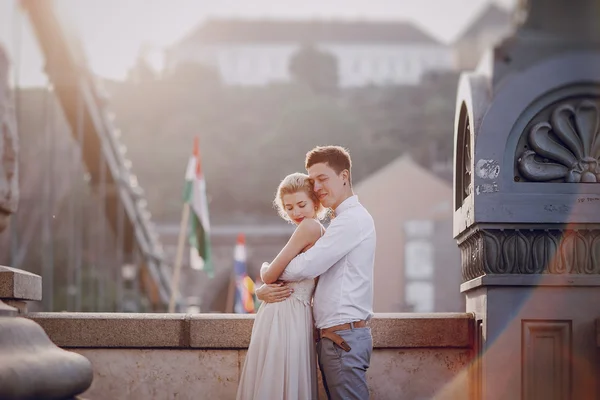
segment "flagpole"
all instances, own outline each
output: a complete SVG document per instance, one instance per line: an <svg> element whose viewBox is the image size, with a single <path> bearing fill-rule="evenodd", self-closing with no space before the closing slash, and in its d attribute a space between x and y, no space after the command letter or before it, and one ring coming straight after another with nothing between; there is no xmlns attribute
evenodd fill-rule
<svg viewBox="0 0 600 400"><path fill-rule="evenodd" d="M177 251L175 263L173 271L173 276L171 282L171 294L168 312L173 314L175 311L175 304L179 289L179 280L185 242L186 230L188 223L190 210L190 206L188 202L185 202L183 207L181 223L178 241Z"/></svg>
<svg viewBox="0 0 600 400"><path fill-rule="evenodd" d="M229 283L225 313L233 313L235 292L236 289L235 284L236 286L235 278L235 274L232 270L232 274L230 276Z"/></svg>

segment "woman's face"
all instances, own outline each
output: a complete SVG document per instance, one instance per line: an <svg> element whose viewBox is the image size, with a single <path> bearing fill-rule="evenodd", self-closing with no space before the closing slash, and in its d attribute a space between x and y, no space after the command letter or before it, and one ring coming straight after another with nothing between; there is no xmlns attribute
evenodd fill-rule
<svg viewBox="0 0 600 400"><path fill-rule="evenodd" d="M306 218L316 218L316 206L307 193L302 191L290 194L287 194L282 197L282 201L286 212L290 219L296 224L298 224Z"/></svg>

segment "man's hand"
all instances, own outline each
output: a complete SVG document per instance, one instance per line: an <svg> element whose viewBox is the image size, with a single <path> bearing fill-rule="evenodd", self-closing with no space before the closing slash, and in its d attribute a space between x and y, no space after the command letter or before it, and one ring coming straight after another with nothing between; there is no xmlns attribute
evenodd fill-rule
<svg viewBox="0 0 600 400"><path fill-rule="evenodd" d="M283 301L289 297L294 290L290 288L286 284L282 282L272 284L264 284L259 288L255 292L258 299L267 303L272 303L279 302Z"/></svg>

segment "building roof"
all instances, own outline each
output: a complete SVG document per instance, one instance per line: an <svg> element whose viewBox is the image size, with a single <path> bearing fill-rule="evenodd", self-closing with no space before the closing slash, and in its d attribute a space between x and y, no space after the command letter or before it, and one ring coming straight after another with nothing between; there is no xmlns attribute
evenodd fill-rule
<svg viewBox="0 0 600 400"><path fill-rule="evenodd" d="M507 27L511 25L511 12L501 7L494 3L490 3L487 7L483 8L481 11L466 28L456 41L459 42L466 39L477 37L482 32L492 27Z"/></svg>
<svg viewBox="0 0 600 400"><path fill-rule="evenodd" d="M420 215L425 213L431 218L445 218L452 213L452 187L445 181L430 171L420 166L408 155L402 155L390 163L355 185L354 190L360 200L368 209L381 207L386 208L392 205L390 212L393 217L388 217L394 219L402 219L408 215Z"/></svg>
<svg viewBox="0 0 600 400"><path fill-rule="evenodd" d="M277 20L259 19L255 20L239 19L214 19L207 21L182 40L179 44L191 43L218 44L263 43L306 43L329 42L400 43L441 44L440 42L410 22L344 21L310 20Z"/></svg>

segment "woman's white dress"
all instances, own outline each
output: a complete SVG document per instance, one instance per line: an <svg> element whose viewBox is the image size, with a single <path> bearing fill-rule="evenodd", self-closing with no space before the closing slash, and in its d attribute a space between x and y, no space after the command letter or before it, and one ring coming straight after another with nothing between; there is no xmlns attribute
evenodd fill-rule
<svg viewBox="0 0 600 400"><path fill-rule="evenodd" d="M251 340L241 375L236 400L272 400L317 399L317 381L316 358L311 301L315 286L315 279L309 279L304 281L288 283L294 290L291 296L283 302L262 304L256 316L252 332Z"/></svg>

